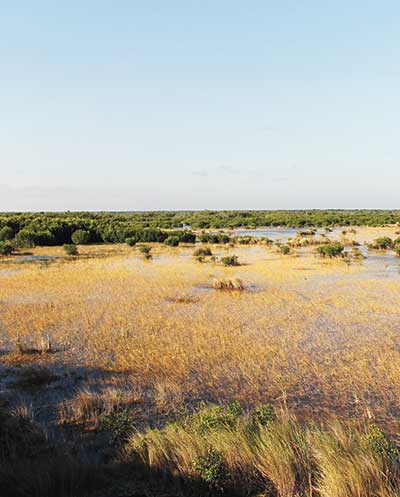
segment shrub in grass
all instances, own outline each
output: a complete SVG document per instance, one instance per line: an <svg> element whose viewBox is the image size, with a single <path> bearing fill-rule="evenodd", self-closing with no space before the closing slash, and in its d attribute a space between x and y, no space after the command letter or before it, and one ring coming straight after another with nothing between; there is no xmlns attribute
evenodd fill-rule
<svg viewBox="0 0 400 497"><path fill-rule="evenodd" d="M193 256L195 257L199 257L201 256L203 257L208 256L212 256L212 252L210 248L208 247L199 247L193 252Z"/></svg>
<svg viewBox="0 0 400 497"><path fill-rule="evenodd" d="M79 254L77 246L73 244L64 244L63 246L65 253L69 256L76 256Z"/></svg>
<svg viewBox="0 0 400 497"><path fill-rule="evenodd" d="M170 236L165 239L164 244L168 246L175 247L179 246L179 244L180 240L178 236Z"/></svg>
<svg viewBox="0 0 400 497"><path fill-rule="evenodd" d="M226 406L218 406L204 407L199 411L189 418L188 423L190 429L201 435L216 431L234 429L239 418L243 413L243 409L238 401L234 401Z"/></svg>
<svg viewBox="0 0 400 497"><path fill-rule="evenodd" d="M236 278L232 279L221 279L217 280L217 279L213 281L213 288L217 290L232 290L241 291L245 288L243 283L239 278Z"/></svg>
<svg viewBox="0 0 400 497"><path fill-rule="evenodd" d="M393 248L394 244L393 240L389 237L381 237L376 239L375 239L373 243L368 246L371 248L377 250L387 250Z"/></svg>
<svg viewBox="0 0 400 497"><path fill-rule="evenodd" d="M229 255L227 256L221 257L221 263L225 266L239 266L240 264L236 255Z"/></svg>
<svg viewBox="0 0 400 497"><path fill-rule="evenodd" d="M207 484L208 487L222 493L229 484L230 480L229 472L221 453L212 448L209 448L205 455L200 455L194 458L193 465L194 469L202 481Z"/></svg>
<svg viewBox="0 0 400 497"><path fill-rule="evenodd" d="M129 237L125 239L125 243L129 246L132 247L136 245L137 241L135 237Z"/></svg>
<svg viewBox="0 0 400 497"><path fill-rule="evenodd" d="M298 236L304 237L305 236L314 236L316 234L316 230L314 229L310 229L306 230L302 230L298 232Z"/></svg>
<svg viewBox="0 0 400 497"><path fill-rule="evenodd" d="M139 251L144 255L150 255L152 249L153 248L147 245L144 245L139 247Z"/></svg>
<svg viewBox="0 0 400 497"><path fill-rule="evenodd" d="M113 443L121 444L122 442L126 441L128 437L132 432L134 428L134 418L130 415L128 410L125 408L119 411L112 411L100 414L99 428L102 430L107 431L111 433L111 439Z"/></svg>
<svg viewBox="0 0 400 497"><path fill-rule="evenodd" d="M13 251L13 247L12 243L8 241L3 241L5 242L0 242L0 256L7 256L11 255Z"/></svg>
<svg viewBox="0 0 400 497"><path fill-rule="evenodd" d="M279 250L282 255L286 255L290 254L291 250L289 246L287 245L281 245L279 248Z"/></svg>
<svg viewBox="0 0 400 497"><path fill-rule="evenodd" d="M275 413L274 408L271 404L264 404L260 406L259 406L254 410L252 418L254 423L259 424L263 426L268 426L276 417Z"/></svg>
<svg viewBox="0 0 400 497"><path fill-rule="evenodd" d="M83 244L87 244L90 242L91 238L90 232L85 230L80 229L75 231L74 232L71 237L72 242L76 245Z"/></svg>
<svg viewBox="0 0 400 497"><path fill-rule="evenodd" d="M337 242L333 242L333 243L322 245L318 247L317 252L323 257L327 257L331 258L338 257L343 257L344 247L341 243Z"/></svg>
<svg viewBox="0 0 400 497"><path fill-rule="evenodd" d="M365 257L362 253L359 248L355 247L352 247L351 253L351 257L354 259L359 260L365 259Z"/></svg>

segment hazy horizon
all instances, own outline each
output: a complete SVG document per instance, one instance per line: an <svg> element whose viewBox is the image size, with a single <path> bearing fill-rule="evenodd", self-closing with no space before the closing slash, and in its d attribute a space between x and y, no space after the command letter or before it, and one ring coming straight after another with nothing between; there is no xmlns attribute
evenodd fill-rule
<svg viewBox="0 0 400 497"><path fill-rule="evenodd" d="M206 210L395 209L400 206L397 199L400 180L399 124L400 102L399 35L400 4L391 0L380 4L357 1L324 5L317 1L295 2L210 2L154 1L143 3L122 0L116 5L93 1L56 4L48 1L3 5L0 21L2 72L0 148L1 152L0 211L65 211Z"/></svg>

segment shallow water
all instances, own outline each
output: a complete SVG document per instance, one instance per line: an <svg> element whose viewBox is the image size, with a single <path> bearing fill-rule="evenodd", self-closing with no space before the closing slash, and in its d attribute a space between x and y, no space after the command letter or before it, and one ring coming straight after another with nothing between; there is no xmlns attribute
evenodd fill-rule
<svg viewBox="0 0 400 497"><path fill-rule="evenodd" d="M234 236L242 237L247 236L258 238L265 237L274 240L287 240L296 236L298 232L303 230L300 228L258 228L260 229L240 230L234 230L230 233ZM322 228L316 230L316 235L325 234L328 236L333 234L334 235L339 234L344 228L334 228L331 234L327 232Z"/></svg>

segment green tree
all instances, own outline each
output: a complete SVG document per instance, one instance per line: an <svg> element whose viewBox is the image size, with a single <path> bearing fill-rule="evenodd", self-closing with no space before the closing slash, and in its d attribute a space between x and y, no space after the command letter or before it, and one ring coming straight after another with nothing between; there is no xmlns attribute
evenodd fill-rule
<svg viewBox="0 0 400 497"><path fill-rule="evenodd" d="M0 242L0 255L5 256L11 255L13 251L13 245L8 241L2 241L4 242Z"/></svg>
<svg viewBox="0 0 400 497"><path fill-rule="evenodd" d="M71 237L72 241L75 245L79 245L88 244L90 241L91 237L90 232L80 229L74 232Z"/></svg>
<svg viewBox="0 0 400 497"><path fill-rule="evenodd" d="M4 227L0 229L0 241L8 241L14 238L14 231L12 227L8 226L4 226Z"/></svg>

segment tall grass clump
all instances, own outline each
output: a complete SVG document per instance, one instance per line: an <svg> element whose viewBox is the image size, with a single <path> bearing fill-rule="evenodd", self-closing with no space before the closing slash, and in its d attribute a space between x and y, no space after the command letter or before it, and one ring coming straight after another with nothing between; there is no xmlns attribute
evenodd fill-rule
<svg viewBox="0 0 400 497"><path fill-rule="evenodd" d="M232 290L241 291L245 289L245 287L241 279L237 278L232 278L234 279L215 279L213 282L213 288L217 290Z"/></svg>
<svg viewBox="0 0 400 497"><path fill-rule="evenodd" d="M321 497L393 497L398 496L397 490L399 483L399 478L396 461L398 458L398 454L380 430L372 425L363 430L356 429L349 424L345 424L335 420L324 430L316 430L312 435L313 452L318 470L315 483L316 490Z"/></svg>

